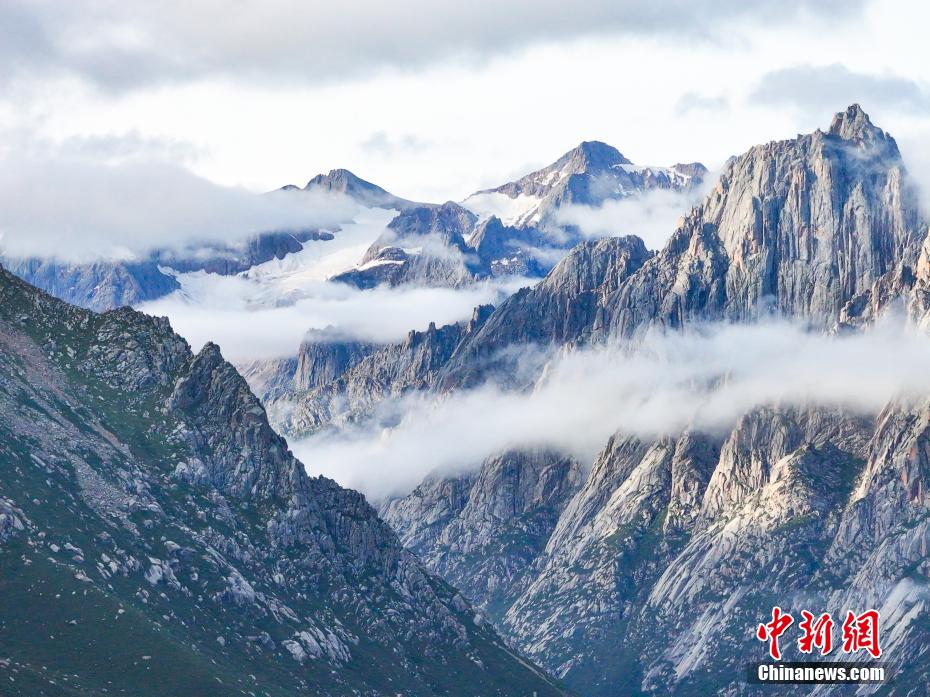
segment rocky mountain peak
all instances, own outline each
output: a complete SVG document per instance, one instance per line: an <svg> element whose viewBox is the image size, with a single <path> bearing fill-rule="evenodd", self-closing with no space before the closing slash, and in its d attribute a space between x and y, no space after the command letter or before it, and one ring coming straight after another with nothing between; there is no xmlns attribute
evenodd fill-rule
<svg viewBox="0 0 930 697"><path fill-rule="evenodd" d="M605 171L618 165L633 164L617 148L600 141L584 141L575 148L567 153L556 163L571 164L576 166L572 168L574 173Z"/></svg>
<svg viewBox="0 0 930 697"><path fill-rule="evenodd" d="M394 195L381 187L359 177L347 169L338 168L330 170L327 174L319 174L312 178L304 188L304 191L319 190L346 195L363 205L371 207L393 208L397 210L405 210L411 207L424 205Z"/></svg>
<svg viewBox="0 0 930 697"><path fill-rule="evenodd" d="M386 191L368 181L362 179L347 169L341 168L335 168L325 174L321 173L311 178L304 189L318 187L333 191L344 193L360 190L376 190L387 194Z"/></svg>
<svg viewBox="0 0 930 697"><path fill-rule="evenodd" d="M869 117L859 104L855 103L834 115L828 133L849 141L866 142L884 141L890 138L884 131L873 124Z"/></svg>

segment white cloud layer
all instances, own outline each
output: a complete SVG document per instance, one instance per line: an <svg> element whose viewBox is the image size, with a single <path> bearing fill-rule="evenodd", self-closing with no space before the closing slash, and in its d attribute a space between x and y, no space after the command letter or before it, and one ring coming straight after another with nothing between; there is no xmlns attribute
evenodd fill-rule
<svg viewBox="0 0 930 697"><path fill-rule="evenodd" d="M236 244L255 234L270 231L295 231L335 227L353 217L359 207L346 197L322 192L277 192L259 195L241 188L218 185L179 166L154 159L101 163L78 157L65 156L48 159L28 157L0 160L0 253L16 257L40 256L74 263L102 259L137 259L156 249L180 249L204 243Z"/></svg>
<svg viewBox="0 0 930 697"><path fill-rule="evenodd" d="M649 249L662 248L674 230L679 219L689 211L703 196L703 192L680 193L656 188L640 196L617 200L607 200L597 207L581 205L567 205L557 211L555 220L558 224L575 226L584 235L591 238L632 235L642 238ZM716 179L716 175L710 172L705 181L711 183Z"/></svg>
<svg viewBox="0 0 930 697"><path fill-rule="evenodd" d="M413 396L385 406L385 411L403 416L396 427L362 426L338 433L323 432L290 444L310 473L327 475L376 499L408 492L432 471L452 473L476 468L486 457L509 448L552 448L575 455L586 463L616 430L650 439L692 428L723 433L742 414L760 405L812 405L844 408L861 414L875 414L895 397L930 392L930 373L925 369L930 353L930 337L893 322L861 335L831 337L808 333L793 324L773 323L749 326L715 325L680 333L654 334L633 352L605 349L578 351L554 360L533 393L504 393L490 385L438 399Z"/></svg>
<svg viewBox="0 0 930 697"><path fill-rule="evenodd" d="M508 279L505 284L479 283L463 289L404 287L395 288L383 287L362 291L347 285L319 280L307 280L301 283L299 292L289 297L256 285L244 277L197 273L181 278L187 288L155 301L143 304L138 308L149 314L168 317L174 329L196 349L209 341L219 344L225 357L235 362L294 356L307 330L333 328L332 334L380 343L401 341L411 329L425 329L431 321L439 326L469 318L476 305L498 303L521 283L521 279ZM192 279L198 289L193 292Z"/></svg>

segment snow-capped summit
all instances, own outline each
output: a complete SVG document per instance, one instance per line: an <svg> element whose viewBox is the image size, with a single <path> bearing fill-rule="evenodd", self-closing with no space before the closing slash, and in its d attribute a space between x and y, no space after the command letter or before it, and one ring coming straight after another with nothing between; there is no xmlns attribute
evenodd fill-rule
<svg viewBox="0 0 930 697"><path fill-rule="evenodd" d="M597 206L606 200L624 198L654 189L689 190L701 182L707 170L701 163L679 164L668 167L640 166L634 164L614 147L599 141L584 141L547 167L534 171L519 179L494 188L477 192L464 200L461 204L483 219L493 216L499 217L505 224L521 228L543 225L551 212L565 204Z"/></svg>

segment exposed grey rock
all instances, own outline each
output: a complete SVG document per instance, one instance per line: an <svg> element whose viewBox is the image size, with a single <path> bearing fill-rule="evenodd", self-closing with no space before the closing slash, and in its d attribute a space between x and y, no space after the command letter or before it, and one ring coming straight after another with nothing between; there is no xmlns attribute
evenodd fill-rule
<svg viewBox="0 0 930 697"><path fill-rule="evenodd" d="M837 325L843 307L900 265L914 267L924 234L919 224L916 192L907 177L894 139L872 124L857 104L835 116L829 130L756 147L730 162L704 203L690 213L664 249L605 303L604 333L630 337L645 326L658 323L674 327L695 319L745 320L776 313L827 328Z"/></svg>
<svg viewBox="0 0 930 697"><path fill-rule="evenodd" d="M368 249L357 268L335 276L332 280L347 283L363 289L383 285L397 286L405 284L450 287L462 286L474 280L479 270L480 263L473 251L466 245L464 236L470 233L476 222L475 216L452 201L439 206L420 206L406 209L389 224L386 230Z"/></svg>
<svg viewBox="0 0 930 697"><path fill-rule="evenodd" d="M276 428L285 434L302 435L329 425L341 425L372 415L382 403L391 398L432 388L450 357L463 340L477 331L494 309L490 305L476 308L470 321L437 328L433 322L425 332L411 331L403 343L385 346L365 356L333 381L304 391L290 391L268 402L270 417ZM396 414L384 414L389 419L396 418Z"/></svg>
<svg viewBox="0 0 930 697"><path fill-rule="evenodd" d="M407 497L389 502L381 509L385 520L397 530L405 546L414 551L429 567L460 588L467 597L480 598L481 606L494 616L513 602L524 574L542 551L565 504L578 489L582 476L581 467L570 458L547 452L509 452L487 459L477 473L454 478L431 477Z"/></svg>
<svg viewBox="0 0 930 697"><path fill-rule="evenodd" d="M431 478L414 493L384 508L388 520L429 564L459 584L471 601L492 608L491 617L510 640L585 695L743 693L746 657L765 655L753 632L777 604L798 616L801 609L833 612L835 618L870 607L881 610L886 653L898 676L891 693L922 694L929 676L923 660L930 642L926 621L930 528L927 524L928 405L894 402L877 419L823 408L762 407L742 416L727 434L693 432L646 441L618 433L606 446L571 498L554 504L559 516L540 551L513 577L498 572L520 556L489 566L462 551L503 542L486 523L497 504L469 507L480 476ZM664 250L635 264L621 257L619 241L578 248L539 285L504 302L479 329L456 348L434 388L449 389L503 379L512 363L487 358L533 344L557 348L635 338L651 327L675 328L706 320L747 321L774 315L808 323L812 331L861 331L895 306L906 306L914 322L930 326L930 243L895 142L854 105L836 116L828 130L758 147L729 162L712 194L686 217ZM789 642L786 660L802 658ZM796 694L794 686L774 690L774 694Z"/></svg>
<svg viewBox="0 0 930 697"><path fill-rule="evenodd" d="M631 236L587 242L575 248L536 287L522 289L502 303L481 328L467 337L457 349L443 370L442 389L484 381L491 372L505 373L513 370L513 361L520 353L507 350L513 347L536 345L570 344L581 341L599 325L599 313L605 299L643 266L651 256L640 238Z"/></svg>
<svg viewBox="0 0 930 697"><path fill-rule="evenodd" d="M33 258L29 259L2 258L3 263L9 271L51 294L75 305L96 310L106 310L147 301L166 295L180 287L175 279L159 270L156 263L151 261L132 263L103 261L85 264L73 264Z"/></svg>

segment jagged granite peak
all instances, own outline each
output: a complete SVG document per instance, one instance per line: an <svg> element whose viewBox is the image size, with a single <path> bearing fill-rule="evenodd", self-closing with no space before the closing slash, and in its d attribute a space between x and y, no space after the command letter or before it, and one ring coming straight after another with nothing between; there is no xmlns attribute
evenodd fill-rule
<svg viewBox="0 0 930 697"><path fill-rule="evenodd" d="M654 325L675 328L692 321L753 319L771 314L796 319L824 329L860 323L874 317L897 298L906 297L921 275L915 272L928 228L919 224L917 198L893 139L869 123L862 111L852 107L834 120L837 133L816 132L793 139L756 146L730 161L706 199L685 216L663 250L618 274L613 269L614 243L585 243L578 247L531 292L525 290L501 305L480 336L474 336L449 363L458 374L475 373L469 356L482 356L528 339L564 343L635 336ZM595 285L605 282L597 294L566 281L565 271L576 266L569 279L586 275ZM545 332L519 330L544 325L561 329ZM558 312L550 305L558 297ZM912 303L913 313L925 313Z"/></svg>
<svg viewBox="0 0 930 697"><path fill-rule="evenodd" d="M506 636L584 695L742 693L746 656L759 651L753 631L775 603L796 613L812 606L842 616L847 609L874 607L881 611L888 655L896 670L895 694L923 694L929 674L922 658L930 646L925 597L930 580L927 471L930 413L928 405L892 402L876 419L832 409L764 406L743 415L726 433L692 432L647 441L617 432L573 495L565 501L543 549L510 581L475 557L475 576L458 555L484 533L494 504L463 514L479 475L432 477L414 493L384 508L392 524L431 566L456 579L474 603L485 605ZM927 327L930 304L930 232L918 217L916 197L895 143L855 105L836 116L830 129L756 147L729 161L714 191L683 220L666 247L625 274L612 270L613 245L578 247L533 290L524 290L503 304L451 356L436 386L449 389L505 379L513 367L487 358L520 350L528 338L553 346L633 337L649 327L675 328L706 320L750 321L774 314L805 322L814 330L855 329L871 322L894 302L908 302L912 318ZM515 542L492 533L481 540L486 548ZM801 659L793 647L787 660Z"/></svg>
<svg viewBox="0 0 930 697"><path fill-rule="evenodd" d="M855 108L836 118L838 133L815 133L757 146L730 162L706 200L686 217L665 248L606 303L610 332L628 336L652 322L678 326L692 319L747 319L773 313L827 328L836 325L844 307L902 264L914 267L924 235L918 223L917 197L894 141L872 126L860 111Z"/></svg>
<svg viewBox="0 0 930 697"><path fill-rule="evenodd" d="M871 121L869 117L858 103L854 103L845 110L834 115L828 133L848 141L871 144L877 142L885 142L893 145L893 139L881 129L875 126Z"/></svg>
<svg viewBox="0 0 930 697"><path fill-rule="evenodd" d="M438 386L444 390L481 383L491 376L516 375L514 361L520 359L519 352L504 350L514 346L545 346L577 343L602 326L601 309L606 299L633 276L651 259L652 254L639 237L627 236L585 242L576 247L535 287L522 289L500 304L480 329L466 337L445 366Z"/></svg>
<svg viewBox="0 0 930 697"><path fill-rule="evenodd" d="M263 407L213 343L195 355L166 321L126 309L97 314L64 304L0 269L0 603L0 653L16 680L3 690L18 694L59 694L86 695L141 689L152 695L226 695L242 691L281 696L303 692L322 695L429 694L470 694L477 679L486 693L501 695L562 694L555 685L507 647L454 589L425 571L361 496L321 477L310 477L268 423Z"/></svg>

